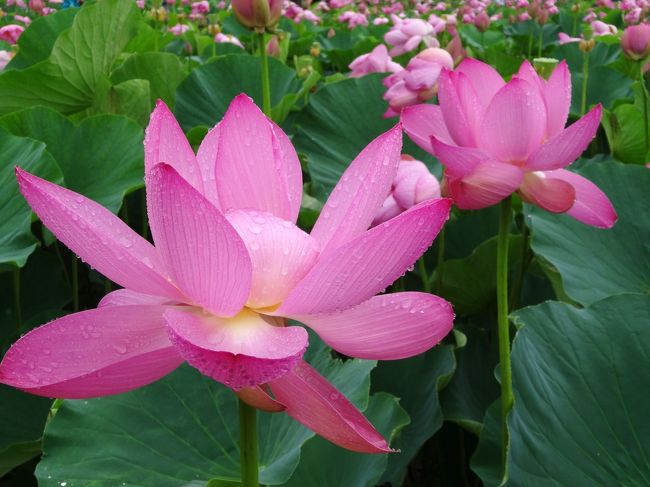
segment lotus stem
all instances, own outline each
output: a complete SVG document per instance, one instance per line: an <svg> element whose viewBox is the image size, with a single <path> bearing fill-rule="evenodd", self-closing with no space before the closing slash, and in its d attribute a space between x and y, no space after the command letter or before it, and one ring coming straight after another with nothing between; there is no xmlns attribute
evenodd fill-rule
<svg viewBox="0 0 650 487"><path fill-rule="evenodd" d="M499 231L497 245L497 280L496 284L497 296L498 332L500 367L502 449L502 461L504 476L507 472L507 454L508 440L507 417L513 405L512 377L510 355L510 335L508 315L508 267L509 231L511 220L511 196L501 201L500 212Z"/></svg>
<svg viewBox="0 0 650 487"><path fill-rule="evenodd" d="M543 43L543 25L540 25L538 41L538 56L536 57L542 57Z"/></svg>
<svg viewBox="0 0 650 487"><path fill-rule="evenodd" d="M581 103L581 107L580 112L581 116L586 113L587 99L588 72L589 66L589 52L583 52L583 75L582 84Z"/></svg>
<svg viewBox="0 0 650 487"><path fill-rule="evenodd" d="M257 431L257 423L256 410L244 402L239 400L240 449L241 487L259 487L258 470L258 454Z"/></svg>
<svg viewBox="0 0 650 487"><path fill-rule="evenodd" d="M648 123L649 109L648 107L650 95L647 88L645 81L643 69L644 62L639 62L640 74L640 81L642 89L643 122L644 129L645 153L646 156L650 150L650 124Z"/></svg>
<svg viewBox="0 0 650 487"><path fill-rule="evenodd" d="M263 112L267 117L271 117L271 99L270 84L268 60L268 56L266 50L265 36L264 32L258 32L257 34L259 42L259 46L261 62L262 89L263 101Z"/></svg>

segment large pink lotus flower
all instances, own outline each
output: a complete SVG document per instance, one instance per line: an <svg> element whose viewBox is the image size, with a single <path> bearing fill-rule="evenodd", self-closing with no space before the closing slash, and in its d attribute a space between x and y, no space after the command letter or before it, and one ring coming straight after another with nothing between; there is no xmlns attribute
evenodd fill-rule
<svg viewBox="0 0 650 487"><path fill-rule="evenodd" d="M349 77L360 77L372 73L379 73L388 72L395 73L403 70L401 65L393 61L388 52L387 47L383 44L379 44L369 53L363 54L352 61L349 66L351 72Z"/></svg>
<svg viewBox="0 0 650 487"><path fill-rule="evenodd" d="M4 41L10 44L16 44L21 36L25 29L24 27L17 24L8 24L0 28L0 40Z"/></svg>
<svg viewBox="0 0 650 487"><path fill-rule="evenodd" d="M373 453L390 451L386 442L358 410L302 359L309 337L304 327L288 325L287 317L311 327L328 344L345 355L368 359L398 359L421 353L439 342L452 329L453 313L449 302L427 293L407 292L375 296L413 265L432 242L449 214L450 200L441 199L423 202L382 225L367 230L389 191L400 163L401 129L399 125L374 140L355 158L330 196L310 235L295 226L301 203L302 182L300 161L289 139L280 128L264 116L249 98L242 94L232 102L223 120L209 132L195 155L172 113L160 101L153 113L145 136L145 167L148 215L155 247L103 207L85 197L17 169L20 190L43 223L79 257L123 288L106 295L97 308L65 316L26 334L11 347L0 365L0 382L38 395L68 398L85 398L121 393L155 381L186 361L208 376L235 390L245 402L264 410L284 411L328 440L351 450Z"/></svg>
<svg viewBox="0 0 650 487"><path fill-rule="evenodd" d="M599 125L602 110L599 104L571 126L564 128L569 114L571 95L570 72L564 60L557 66L547 81L537 74L529 62L524 62L519 71L507 84L492 67L473 59L465 59L453 72L445 70L440 77L438 97L440 105L420 105L405 109L402 114L402 122L406 131L416 143L436 156L445 166L446 189L459 207L465 209L478 209L494 205L517 190L524 200L554 213L566 213L584 223L598 227L609 228L616 222L616 213L606 195L588 180L564 169L581 155L595 135Z"/></svg>

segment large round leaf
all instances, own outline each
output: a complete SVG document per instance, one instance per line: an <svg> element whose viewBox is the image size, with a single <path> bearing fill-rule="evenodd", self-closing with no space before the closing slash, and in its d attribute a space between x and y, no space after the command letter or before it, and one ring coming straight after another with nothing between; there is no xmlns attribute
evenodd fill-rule
<svg viewBox="0 0 650 487"><path fill-rule="evenodd" d="M108 115L101 115L88 118L76 126L65 117L54 111L43 107L36 107L8 115L0 119L0 125L16 135L27 136L42 141L62 169L67 187L95 200L115 212L119 210L124 194L143 185L143 131L136 123L124 116Z"/></svg>
<svg viewBox="0 0 650 487"><path fill-rule="evenodd" d="M650 427L647 410L650 399L650 375L646 373L649 361L648 348L650 341L650 298L646 295L622 295L608 298L581 310L566 304L551 302L516 312L514 318L522 327L514 341L512 358L515 405L509 421L510 437L510 485L532 487L541 486L644 486L650 484Z"/></svg>
<svg viewBox="0 0 650 487"><path fill-rule="evenodd" d="M72 27L57 38L48 59L35 64L23 70L11 70L0 74L0 92L12 95L0 97L0 115L36 105L44 105L66 113L75 113L83 110L92 104L95 90L100 79L109 74L113 63L129 41L136 33L141 16L135 4L129 0L101 0L96 3L85 7L75 16Z"/></svg>
<svg viewBox="0 0 650 487"><path fill-rule="evenodd" d="M28 171L50 180L57 182L62 182L61 171L52 157L45 149L45 144L28 138L14 136L4 130L0 129L0 187L0 264L6 263L23 266L27 258L35 248L37 243L30 230L32 212L19 191L15 176L15 167L19 166Z"/></svg>
<svg viewBox="0 0 650 487"><path fill-rule="evenodd" d="M591 180L603 190L611 200L619 216L619 220L612 229L604 230L585 225L566 215L555 215L534 207L529 207L533 250L554 265L561 275L565 293L580 304L589 304L610 295L632 292L646 293L650 288L650 221L647 217L650 213L650 171L644 167L607 163L587 164L579 173Z"/></svg>
<svg viewBox="0 0 650 487"><path fill-rule="evenodd" d="M239 481L239 444L237 399L231 390L184 364L175 372L154 384L126 394L87 401L66 401L46 430L44 442L44 456L36 471L40 486L59 487L63 481L70 487L93 485L111 487L123 483L145 487L176 487L198 480L204 482L214 478ZM301 445L315 434L283 414L260 413L258 424L260 443L260 478L262 483L269 485L281 484L289 479L298 462ZM319 343L311 347L308 360L362 410L366 408L369 394L369 374L376 362L355 360L342 361L332 359L328 348Z"/></svg>
<svg viewBox="0 0 650 487"><path fill-rule="evenodd" d="M254 99L258 106L262 106L261 63L259 58L245 54L232 54L217 58L213 61L194 70L179 87L176 93L175 113L182 127L187 131L196 126L214 126L223 116L228 106L234 97L241 93L246 93ZM271 90L271 106L278 105L285 94L299 92L301 85L295 72L272 57L269 61L269 71Z"/></svg>
<svg viewBox="0 0 650 487"><path fill-rule="evenodd" d="M383 114L388 106L382 99L385 89L381 82L383 75L376 74L359 78L342 80L325 86L309 98L310 102L296 117L294 121L297 126L296 134L293 140L296 149L306 155L310 174L313 181L323 185L327 193L332 189L346 168L369 142L398 123L398 118L384 119ZM405 136L403 151L425 161L432 161L431 157L418 148Z"/></svg>

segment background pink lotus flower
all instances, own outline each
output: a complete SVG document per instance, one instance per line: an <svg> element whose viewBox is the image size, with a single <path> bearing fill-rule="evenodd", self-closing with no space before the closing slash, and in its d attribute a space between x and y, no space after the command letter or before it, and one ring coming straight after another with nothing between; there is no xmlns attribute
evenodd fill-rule
<svg viewBox="0 0 650 487"><path fill-rule="evenodd" d="M559 44L561 45L570 43L579 42L583 40L583 38L581 37L572 37L565 33L561 32L558 35Z"/></svg>
<svg viewBox="0 0 650 487"><path fill-rule="evenodd" d="M410 60L406 69L385 78L383 82L388 89L383 98L389 103L389 107L383 117L398 116L402 108L429 100L435 95L437 88L437 82L442 68L453 68L454 62L448 51L438 48L429 48L424 50Z"/></svg>
<svg viewBox="0 0 650 487"><path fill-rule="evenodd" d="M367 26L368 22L367 17L361 13L355 12L350 10L343 13L339 16L337 20L343 23L347 23L348 29L352 29L358 26Z"/></svg>
<svg viewBox="0 0 650 487"><path fill-rule="evenodd" d="M282 14L283 0L233 0L231 3L234 14L242 25L251 28L264 28L274 26L279 20Z"/></svg>
<svg viewBox="0 0 650 487"><path fill-rule="evenodd" d="M400 164L394 181L392 185L390 193L376 215L372 225L378 225L402 213L415 205L427 200L441 197L439 182L434 175L430 173L425 164L408 155L402 154Z"/></svg>
<svg viewBox="0 0 650 487"><path fill-rule="evenodd" d="M25 29L24 27L16 24L8 24L0 28L0 40L4 41L10 44L16 44L19 38Z"/></svg>
<svg viewBox="0 0 650 487"><path fill-rule="evenodd" d="M524 200L554 213L566 213L586 224L604 228L613 226L618 216L605 194L589 181L564 169L581 155L595 135L599 125L602 110L599 104L571 126L564 128L569 112L571 97L570 73L564 60L557 66L547 81L538 75L528 61L523 62L519 71L508 83L490 66L474 59L465 59L453 72L445 70L439 80L439 105L420 105L403 110L402 119L405 130L416 143L436 156L445 166L446 189L460 209L477 209L494 205L516 191Z"/></svg>
<svg viewBox="0 0 650 487"><path fill-rule="evenodd" d="M397 56L415 50L422 41L428 47L438 47L439 44L434 34L433 26L422 19L401 19L393 14L392 19L394 25L390 31L385 34L384 39L387 44L393 46L390 51L390 56Z"/></svg>
<svg viewBox="0 0 650 487"><path fill-rule="evenodd" d="M349 77L360 77L372 73L381 72L379 73L388 72L395 73L403 70L401 65L392 61L385 44L378 44L370 53L364 54L356 58L349 66L351 72Z"/></svg>
<svg viewBox="0 0 650 487"><path fill-rule="evenodd" d="M421 202L388 222L367 230L396 177L400 160L401 129L399 125L371 142L353 161L330 196L310 235L295 225L301 205L302 182L300 161L285 132L264 116L249 98L242 94L232 102L222 121L207 134L195 155L171 111L160 101L151 117L145 136L145 175L148 215L155 248L109 211L81 195L17 169L19 188L35 212L56 237L102 274L125 288L106 295L97 308L65 316L26 334L11 347L0 364L0 383L48 397L81 398L121 393L155 381L185 362L237 392L241 399L258 408L287 413L330 441L354 451L374 453L391 451L386 442L358 410L301 358L309 342L305 327L288 325L287 317L305 323L334 348L345 355L369 359L398 359L421 353L439 342L452 329L453 313L449 303L431 294L408 292L376 296L415 263L432 242L449 214L450 200L440 199Z"/></svg>
<svg viewBox="0 0 650 487"><path fill-rule="evenodd" d="M245 48L239 39L233 35L229 34L224 34L220 32L215 35L214 40L217 43L230 43L235 45L243 49Z"/></svg>
<svg viewBox="0 0 650 487"><path fill-rule="evenodd" d="M621 38L621 46L625 53L633 60L640 60L650 56L650 24L638 24L640 25L630 26L625 29Z"/></svg>
<svg viewBox="0 0 650 487"><path fill-rule="evenodd" d="M0 50L0 70L3 70L13 57L14 53L10 51L2 50Z"/></svg>
<svg viewBox="0 0 650 487"><path fill-rule="evenodd" d="M170 32L175 36L181 36L181 35L189 30L189 26L185 24L177 24L169 28L169 32Z"/></svg>

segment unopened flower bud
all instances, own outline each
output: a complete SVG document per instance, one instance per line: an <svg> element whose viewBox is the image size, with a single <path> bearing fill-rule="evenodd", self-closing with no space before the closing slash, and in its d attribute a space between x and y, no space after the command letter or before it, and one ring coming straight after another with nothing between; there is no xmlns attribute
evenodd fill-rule
<svg viewBox="0 0 650 487"><path fill-rule="evenodd" d="M233 0L232 3L233 12L240 23L245 26L253 29L260 30L273 27L279 21L282 11L282 0Z"/></svg>
<svg viewBox="0 0 650 487"><path fill-rule="evenodd" d="M621 46L626 55L635 60L640 60L644 59L650 55L650 24L640 24L638 25L630 26L626 28L621 38Z"/></svg>
<svg viewBox="0 0 650 487"><path fill-rule="evenodd" d="M579 46L580 50L584 52L584 53L588 53L592 51L595 46L595 41L592 39L584 40L584 39L580 41Z"/></svg>
<svg viewBox="0 0 650 487"><path fill-rule="evenodd" d="M310 55L314 57L319 57L321 52L321 46L318 42L314 42L311 47L310 50Z"/></svg>

